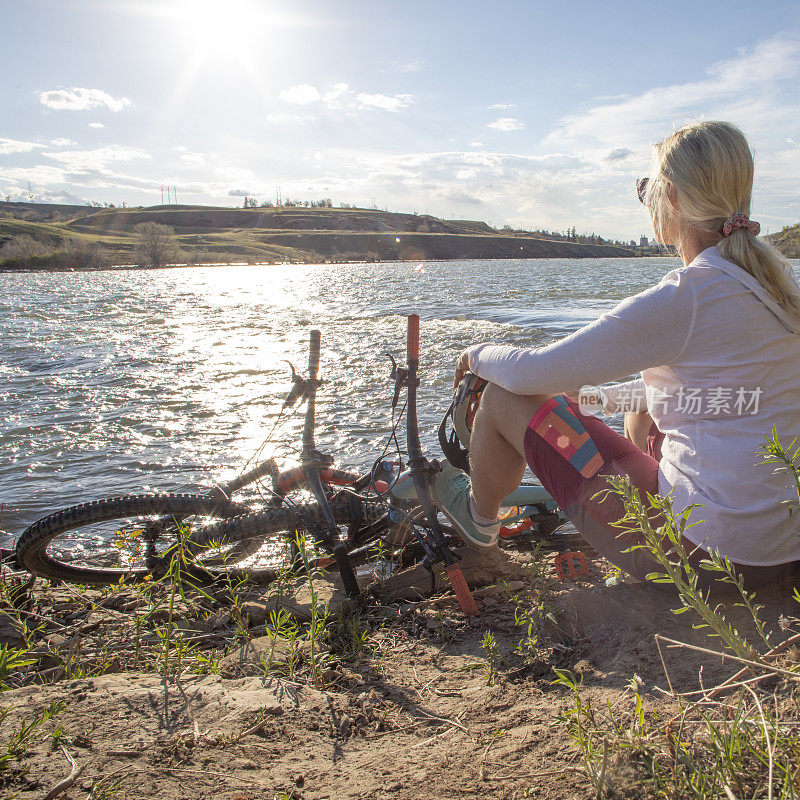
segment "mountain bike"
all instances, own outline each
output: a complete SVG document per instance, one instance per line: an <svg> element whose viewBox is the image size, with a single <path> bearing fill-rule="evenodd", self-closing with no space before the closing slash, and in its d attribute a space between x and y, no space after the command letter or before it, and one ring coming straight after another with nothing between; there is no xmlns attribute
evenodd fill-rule
<svg viewBox="0 0 800 800"><path fill-rule="evenodd" d="M417 416L419 317L409 316L406 367L399 367L392 356L392 432L371 467L362 475L334 468L334 457L317 451L314 435L321 332L311 330L307 378L292 371L293 384L281 411L306 402L300 465L280 469L273 458L265 460L230 482L219 484L206 494L151 494L117 497L73 506L51 514L28 527L19 538L15 552L17 565L37 576L82 584L105 585L163 574L177 553L190 561L197 581L213 581L232 574L265 583L277 577L277 570L256 557L263 546L301 529L316 548L315 564L339 571L347 595L356 596L361 588L355 569L369 559L388 559L399 568L421 562L433 576L433 565L443 561L453 581L458 582L458 549L462 544L453 530L441 522L429 492L429 482L440 467L439 461L425 459L420 444ZM552 550L568 550L580 541L579 534L558 532L567 519L540 485L522 485L505 500L501 541L531 545L537 542ZM439 439L443 449L455 461L465 453L453 431L447 438L445 428L462 398L457 393L441 423ZM235 491L256 483L267 501L258 509L231 499ZM405 409L407 452L400 448L396 433ZM406 400L398 411L402 392Z"/></svg>

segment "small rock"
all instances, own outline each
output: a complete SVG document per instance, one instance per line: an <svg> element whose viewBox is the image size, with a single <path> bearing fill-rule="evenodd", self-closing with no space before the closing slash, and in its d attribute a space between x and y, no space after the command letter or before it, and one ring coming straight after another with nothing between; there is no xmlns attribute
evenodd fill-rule
<svg viewBox="0 0 800 800"><path fill-rule="evenodd" d="M339 679L340 675L336 670L330 669L323 672L321 676L322 682L327 685L333 684Z"/></svg>
<svg viewBox="0 0 800 800"><path fill-rule="evenodd" d="M231 622L231 615L229 611L224 608L204 619L196 620L195 627L202 632L209 633L226 627Z"/></svg>
<svg viewBox="0 0 800 800"><path fill-rule="evenodd" d="M428 630L437 630L444 626L443 625L442 621L436 618L427 620L426 626Z"/></svg>
<svg viewBox="0 0 800 800"><path fill-rule="evenodd" d="M57 633L53 633L46 636L44 640L50 649L59 648L64 646L67 642L67 637Z"/></svg>
<svg viewBox="0 0 800 800"><path fill-rule="evenodd" d="M498 605L498 601L491 597L486 597L483 601L483 606L486 608L490 608Z"/></svg>
<svg viewBox="0 0 800 800"><path fill-rule="evenodd" d="M232 765L234 769L255 770L259 768L257 763L251 760L242 758L238 758L233 760Z"/></svg>
<svg viewBox="0 0 800 800"><path fill-rule="evenodd" d="M264 599L256 599L247 601L242 604L241 609L243 616L248 619L250 626L263 624L269 620L270 613L278 608L279 604L275 596Z"/></svg>
<svg viewBox="0 0 800 800"><path fill-rule="evenodd" d="M7 613L0 612L0 643L10 645L16 646L23 643L24 639L21 627L16 619Z"/></svg>
<svg viewBox="0 0 800 800"><path fill-rule="evenodd" d="M517 580L507 581L506 587L509 592L516 592L521 590L525 588L524 582Z"/></svg>

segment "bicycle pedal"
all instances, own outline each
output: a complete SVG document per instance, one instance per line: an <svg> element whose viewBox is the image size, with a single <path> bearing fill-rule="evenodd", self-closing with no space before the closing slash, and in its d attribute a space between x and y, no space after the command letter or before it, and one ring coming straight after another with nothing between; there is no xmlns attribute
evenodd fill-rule
<svg viewBox="0 0 800 800"><path fill-rule="evenodd" d="M585 554L580 551L565 551L557 555L554 562L556 573L559 580L576 580L582 577L588 577L588 562Z"/></svg>

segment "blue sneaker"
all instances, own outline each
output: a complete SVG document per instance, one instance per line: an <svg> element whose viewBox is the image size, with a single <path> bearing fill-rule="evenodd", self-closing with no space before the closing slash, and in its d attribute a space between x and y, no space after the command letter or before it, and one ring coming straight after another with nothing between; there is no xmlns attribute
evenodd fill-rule
<svg viewBox="0 0 800 800"><path fill-rule="evenodd" d="M471 483L468 475L447 462L443 462L441 471L436 474L432 483L432 491L434 502L452 524L466 545L475 550L485 551L497 546L500 527L499 521L488 525L479 523L474 520L470 511L470 499Z"/></svg>

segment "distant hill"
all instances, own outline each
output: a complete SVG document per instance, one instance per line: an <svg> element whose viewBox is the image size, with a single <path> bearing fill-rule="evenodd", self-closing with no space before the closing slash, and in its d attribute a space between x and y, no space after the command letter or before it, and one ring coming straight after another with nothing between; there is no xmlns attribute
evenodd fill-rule
<svg viewBox="0 0 800 800"><path fill-rule="evenodd" d="M790 258L800 258L800 223L790 226L785 227L779 232L765 237L782 252L786 256Z"/></svg>
<svg viewBox="0 0 800 800"><path fill-rule="evenodd" d="M496 230L483 222L441 219L428 215L407 214L366 209L338 209L321 207L235 208L172 205L143 208L93 208L81 206L22 203L0 203L0 245L14 237L29 236L54 248L86 246L101 247L105 264L132 263L133 229L139 223L152 221L171 226L178 239L183 259L191 263L245 261L253 263L343 261L424 260L462 259L466 258L627 257L637 255L635 249L605 244L587 244L549 239L535 233Z"/></svg>

